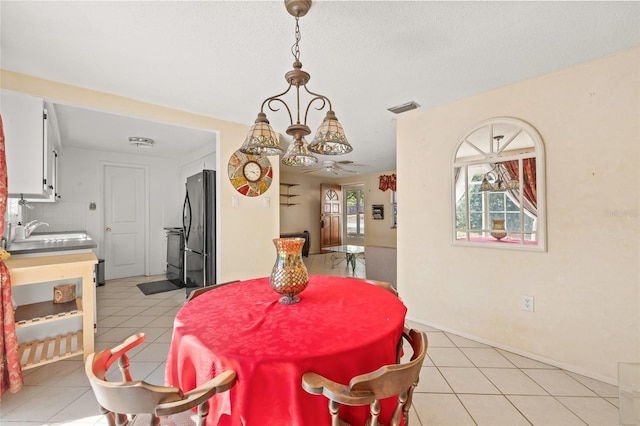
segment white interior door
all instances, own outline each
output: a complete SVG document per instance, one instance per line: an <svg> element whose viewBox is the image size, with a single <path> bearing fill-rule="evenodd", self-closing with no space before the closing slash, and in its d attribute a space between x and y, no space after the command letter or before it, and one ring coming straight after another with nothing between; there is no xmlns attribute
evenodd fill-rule
<svg viewBox="0 0 640 426"><path fill-rule="evenodd" d="M105 278L109 279L145 275L145 233L146 225L145 202L146 198L145 189L145 168L107 165L104 170L105 215L104 219L105 231L104 236Z"/></svg>

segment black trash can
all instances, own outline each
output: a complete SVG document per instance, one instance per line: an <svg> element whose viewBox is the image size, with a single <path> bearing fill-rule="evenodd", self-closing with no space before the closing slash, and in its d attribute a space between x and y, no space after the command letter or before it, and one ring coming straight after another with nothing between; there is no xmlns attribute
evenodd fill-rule
<svg viewBox="0 0 640 426"><path fill-rule="evenodd" d="M96 264L95 268L96 286L101 286L105 285L105 278L104 263L104 259L98 259L98 263Z"/></svg>

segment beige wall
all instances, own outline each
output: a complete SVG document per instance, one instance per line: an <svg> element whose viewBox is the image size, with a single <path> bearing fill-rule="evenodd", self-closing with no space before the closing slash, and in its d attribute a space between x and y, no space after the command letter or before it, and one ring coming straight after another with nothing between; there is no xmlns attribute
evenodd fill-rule
<svg viewBox="0 0 640 426"><path fill-rule="evenodd" d="M62 102L84 107L124 114L216 131L219 136L219 147L212 147L211 152L215 151L218 174L217 205L218 237L217 235L218 281L224 281L269 275L275 258L275 252L272 241L278 234L280 208L278 201L279 164L276 157L271 159L274 171L274 183L266 193L259 197L244 197L233 188L227 177L227 164L229 159L244 139L249 126L228 122L117 96L20 74L1 69L1 88L36 95L55 102ZM232 207L233 196L239 197L239 207ZM265 201L266 196L272 200L267 208ZM164 211L170 207L160 205L156 207ZM185 164L193 159L185 158ZM62 143L64 156L64 140Z"/></svg>
<svg viewBox="0 0 640 426"><path fill-rule="evenodd" d="M310 253L320 253L320 184L327 181L320 177L288 172L281 168L281 182L299 184L289 189L291 194L299 194L299 196L290 199L290 203L298 203L295 205L288 206L280 205L280 231L283 233L296 233L308 230L310 234ZM286 194L287 189L284 185L280 187L281 194ZM281 197L281 202L287 202L286 197Z"/></svg>
<svg viewBox="0 0 640 426"><path fill-rule="evenodd" d="M332 178L310 174L302 174L286 171L282 168L281 182L300 184L290 189L291 194L301 194L291 200L299 205L292 206L281 206L280 221L280 228L283 233L309 230L311 239L310 253L320 253L320 184L325 183L331 183L343 185L356 184L364 184L365 192L365 240L355 240L345 241L352 244L365 245L377 245L387 247L396 247L396 229L391 228L390 209L390 191L383 192L378 189L378 174L358 175L342 178ZM372 220L371 215L371 204L385 204L385 220ZM281 193L286 193L287 187L281 186ZM387 172L383 174L390 174L396 172ZM284 196L281 201L285 201Z"/></svg>
<svg viewBox="0 0 640 426"><path fill-rule="evenodd" d="M640 155L640 49L637 48L428 110L414 112L398 118L397 161L400 200L398 239L398 286L405 302L413 319L540 359L592 377L616 383L617 361L640 361L640 200L638 192ZM501 116L517 117L531 123L542 135L546 150L547 213L548 251L543 253L451 246L452 221L450 180L452 152L460 137L475 124L486 119ZM521 295L535 296L535 313L520 310Z"/></svg>

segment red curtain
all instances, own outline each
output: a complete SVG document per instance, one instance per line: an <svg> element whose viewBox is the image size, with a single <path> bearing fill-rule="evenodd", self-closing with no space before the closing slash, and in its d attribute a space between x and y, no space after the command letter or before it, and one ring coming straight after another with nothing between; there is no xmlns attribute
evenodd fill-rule
<svg viewBox="0 0 640 426"><path fill-rule="evenodd" d="M522 185L524 198L531 203L537 209L537 196L536 173L536 158L526 158L522 160L523 164L523 180ZM519 168L517 159L510 161L506 161L502 163L511 175L517 179L519 176Z"/></svg>
<svg viewBox="0 0 640 426"><path fill-rule="evenodd" d="M4 261L0 257L0 285L1 289L0 298L0 314L2 318L2 329L0 333L0 371L1 375L0 390L0 400L3 393L8 390L13 393L17 392L22 388L23 382L22 370L18 353L18 343L15 328L14 313L11 292L11 281L9 273ZM3 128L2 118L0 115L0 238L4 230L4 218L6 210L8 193L7 180L7 174L5 150L5 142Z"/></svg>

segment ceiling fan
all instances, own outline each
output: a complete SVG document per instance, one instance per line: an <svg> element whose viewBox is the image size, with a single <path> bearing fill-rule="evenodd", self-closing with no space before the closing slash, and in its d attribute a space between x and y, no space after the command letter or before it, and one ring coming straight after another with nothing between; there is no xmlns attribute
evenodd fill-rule
<svg viewBox="0 0 640 426"><path fill-rule="evenodd" d="M350 170L342 167L341 165L353 164L355 162L348 160L337 161L331 160L326 160L321 162L318 166L314 167L307 171L303 172L304 174L318 172L323 171L337 175L343 172L356 174L360 172L354 170Z"/></svg>

